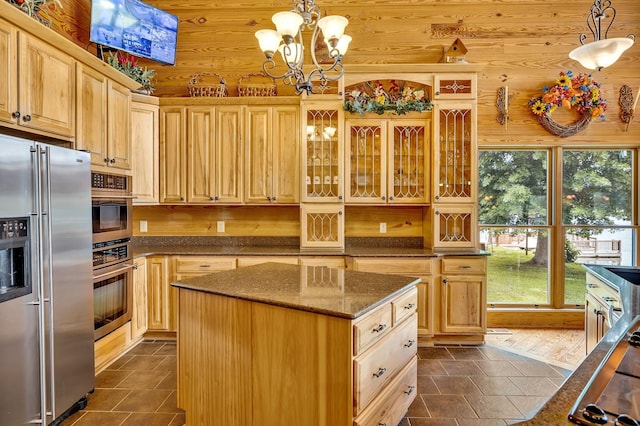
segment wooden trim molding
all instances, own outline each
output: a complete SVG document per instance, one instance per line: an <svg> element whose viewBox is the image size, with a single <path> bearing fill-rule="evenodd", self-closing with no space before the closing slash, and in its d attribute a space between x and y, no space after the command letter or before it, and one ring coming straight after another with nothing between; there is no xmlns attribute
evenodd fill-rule
<svg viewBox="0 0 640 426"><path fill-rule="evenodd" d="M492 328L499 327L504 328L508 327L517 328L547 328L570 329L584 329L584 309L518 309L496 308L487 308L487 324L488 328Z"/></svg>

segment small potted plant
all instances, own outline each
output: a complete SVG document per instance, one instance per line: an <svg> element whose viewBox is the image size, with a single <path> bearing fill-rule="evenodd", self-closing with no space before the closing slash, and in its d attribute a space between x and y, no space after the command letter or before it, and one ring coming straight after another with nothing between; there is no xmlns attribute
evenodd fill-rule
<svg viewBox="0 0 640 426"><path fill-rule="evenodd" d="M106 62L114 68L118 70L137 82L142 86L139 90L140 93L151 94L155 88L152 80L155 75L155 70L150 70L138 64L138 58L128 53L120 51L115 52L108 52L105 56Z"/></svg>

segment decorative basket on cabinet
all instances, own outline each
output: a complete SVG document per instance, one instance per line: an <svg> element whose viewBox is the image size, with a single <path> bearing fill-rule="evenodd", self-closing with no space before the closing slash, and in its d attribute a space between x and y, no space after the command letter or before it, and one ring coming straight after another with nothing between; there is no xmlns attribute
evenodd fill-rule
<svg viewBox="0 0 640 426"><path fill-rule="evenodd" d="M200 72L192 75L187 87L189 96L194 97L226 97L228 93L226 83L223 77L217 73L207 72ZM217 82L212 82L213 79L220 81Z"/></svg>
<svg viewBox="0 0 640 426"><path fill-rule="evenodd" d="M264 97L277 95L277 87L274 79L262 72L257 73L251 73L240 77L237 88L238 92L238 96L242 97L251 96Z"/></svg>

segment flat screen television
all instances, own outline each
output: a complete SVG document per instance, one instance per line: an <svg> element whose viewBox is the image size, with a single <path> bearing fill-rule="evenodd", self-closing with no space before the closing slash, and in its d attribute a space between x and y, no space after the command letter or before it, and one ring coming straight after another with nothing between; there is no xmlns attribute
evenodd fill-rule
<svg viewBox="0 0 640 426"><path fill-rule="evenodd" d="M109 48L125 51L133 55L172 65L175 63L178 22L178 17L137 0L92 0L90 32L90 41Z"/></svg>

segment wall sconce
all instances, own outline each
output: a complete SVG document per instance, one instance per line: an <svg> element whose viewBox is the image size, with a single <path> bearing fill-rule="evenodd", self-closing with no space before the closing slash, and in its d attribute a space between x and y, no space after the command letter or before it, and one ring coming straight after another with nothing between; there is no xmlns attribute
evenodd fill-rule
<svg viewBox="0 0 640 426"><path fill-rule="evenodd" d="M619 103L621 109L620 114L620 118L622 122L626 123L625 131L628 131L629 126L633 118L636 107L640 98L640 88L636 94L635 99L632 104L633 95L633 91L630 86L624 85L620 88Z"/></svg>
<svg viewBox="0 0 640 426"><path fill-rule="evenodd" d="M496 105L498 112L497 121L502 125L507 126L509 118L508 111L509 103L508 90L508 86L499 87L497 95Z"/></svg>
<svg viewBox="0 0 640 426"><path fill-rule="evenodd" d="M607 38L608 31L612 25L616 15L616 11L611 5L611 0L594 0L594 3L587 18L587 24L594 37L594 41L587 44L583 44L587 37L584 33L580 35L579 39L582 46L572 50L569 54L570 58L576 60L585 68L599 71L606 67L611 65L617 61L623 52L632 46L635 40L635 34L630 34L625 38ZM602 29L603 23L606 27L604 30L604 38L602 38Z"/></svg>

